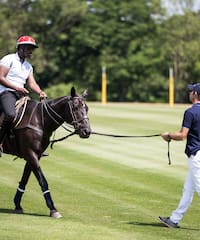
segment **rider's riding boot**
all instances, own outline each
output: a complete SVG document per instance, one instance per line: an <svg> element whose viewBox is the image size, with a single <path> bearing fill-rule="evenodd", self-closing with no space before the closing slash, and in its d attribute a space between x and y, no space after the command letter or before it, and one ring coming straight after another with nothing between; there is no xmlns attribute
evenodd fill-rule
<svg viewBox="0 0 200 240"><path fill-rule="evenodd" d="M3 143L5 139L10 128L10 123L6 121L3 121L3 122L0 128L0 157L2 156L3 150Z"/></svg>
<svg viewBox="0 0 200 240"><path fill-rule="evenodd" d="M0 128L0 158L2 156L3 150L3 142L7 134L7 130L2 128Z"/></svg>

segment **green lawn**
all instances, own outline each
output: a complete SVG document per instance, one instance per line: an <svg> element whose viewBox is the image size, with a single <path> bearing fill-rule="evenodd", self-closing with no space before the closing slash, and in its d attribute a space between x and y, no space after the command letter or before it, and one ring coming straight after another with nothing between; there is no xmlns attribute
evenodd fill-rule
<svg viewBox="0 0 200 240"><path fill-rule="evenodd" d="M160 137L148 138L115 138L93 135L88 139L80 139L77 135L55 145L53 150L48 149L49 157L42 159L41 164L48 181L55 204L64 218L58 219L49 218L49 211L46 206L39 186L32 175L22 202L26 214L20 215L12 214L13 206L12 200L22 173L24 161L19 159L14 162L12 156L4 155L0 160L0 240L7 240L69 240L172 240L199 240L200 226L200 202L196 194L190 208L181 223L181 229L169 229L162 226L157 219L159 215L167 216L176 208L181 195L183 182L187 171L187 162L184 153L185 142L171 142L171 149L172 165L168 166L167 151L167 144ZM183 112L188 105L178 105L171 109L168 105L154 104L108 104L104 106L99 103L89 103L89 115L92 129L97 132L133 135L147 135L161 133L165 131L178 131L181 125ZM62 128L58 130L55 137L60 137L66 134Z"/></svg>

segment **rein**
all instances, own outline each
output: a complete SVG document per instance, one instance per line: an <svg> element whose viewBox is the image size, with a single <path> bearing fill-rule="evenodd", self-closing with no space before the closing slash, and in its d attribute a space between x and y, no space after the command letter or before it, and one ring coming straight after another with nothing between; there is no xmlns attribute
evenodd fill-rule
<svg viewBox="0 0 200 240"><path fill-rule="evenodd" d="M52 114L52 113L61 120L62 122L66 121L55 111L54 111L52 107L48 104L47 103L45 100L42 100L42 105L45 109L49 117L59 126L60 126L67 131L71 133L72 131L70 130L62 124L58 122ZM50 111L52 112L51 114ZM44 115L43 113L42 115Z"/></svg>

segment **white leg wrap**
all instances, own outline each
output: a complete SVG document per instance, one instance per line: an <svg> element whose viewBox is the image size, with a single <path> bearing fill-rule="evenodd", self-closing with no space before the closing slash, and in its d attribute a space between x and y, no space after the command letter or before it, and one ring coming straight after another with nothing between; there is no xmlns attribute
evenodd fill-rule
<svg viewBox="0 0 200 240"><path fill-rule="evenodd" d="M45 195L45 194L50 192L51 191L47 190L43 192L43 195Z"/></svg>
<svg viewBox="0 0 200 240"><path fill-rule="evenodd" d="M26 191L18 187L17 190L23 193Z"/></svg>

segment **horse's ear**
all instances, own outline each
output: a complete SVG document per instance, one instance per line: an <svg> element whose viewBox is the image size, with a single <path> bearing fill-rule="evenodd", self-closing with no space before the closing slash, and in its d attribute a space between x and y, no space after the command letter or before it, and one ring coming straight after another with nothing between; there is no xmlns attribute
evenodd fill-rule
<svg viewBox="0 0 200 240"><path fill-rule="evenodd" d="M71 90L71 96L74 97L76 96L76 91L74 87L72 87Z"/></svg>
<svg viewBox="0 0 200 240"><path fill-rule="evenodd" d="M85 99L88 95L88 89L85 89L82 95Z"/></svg>

